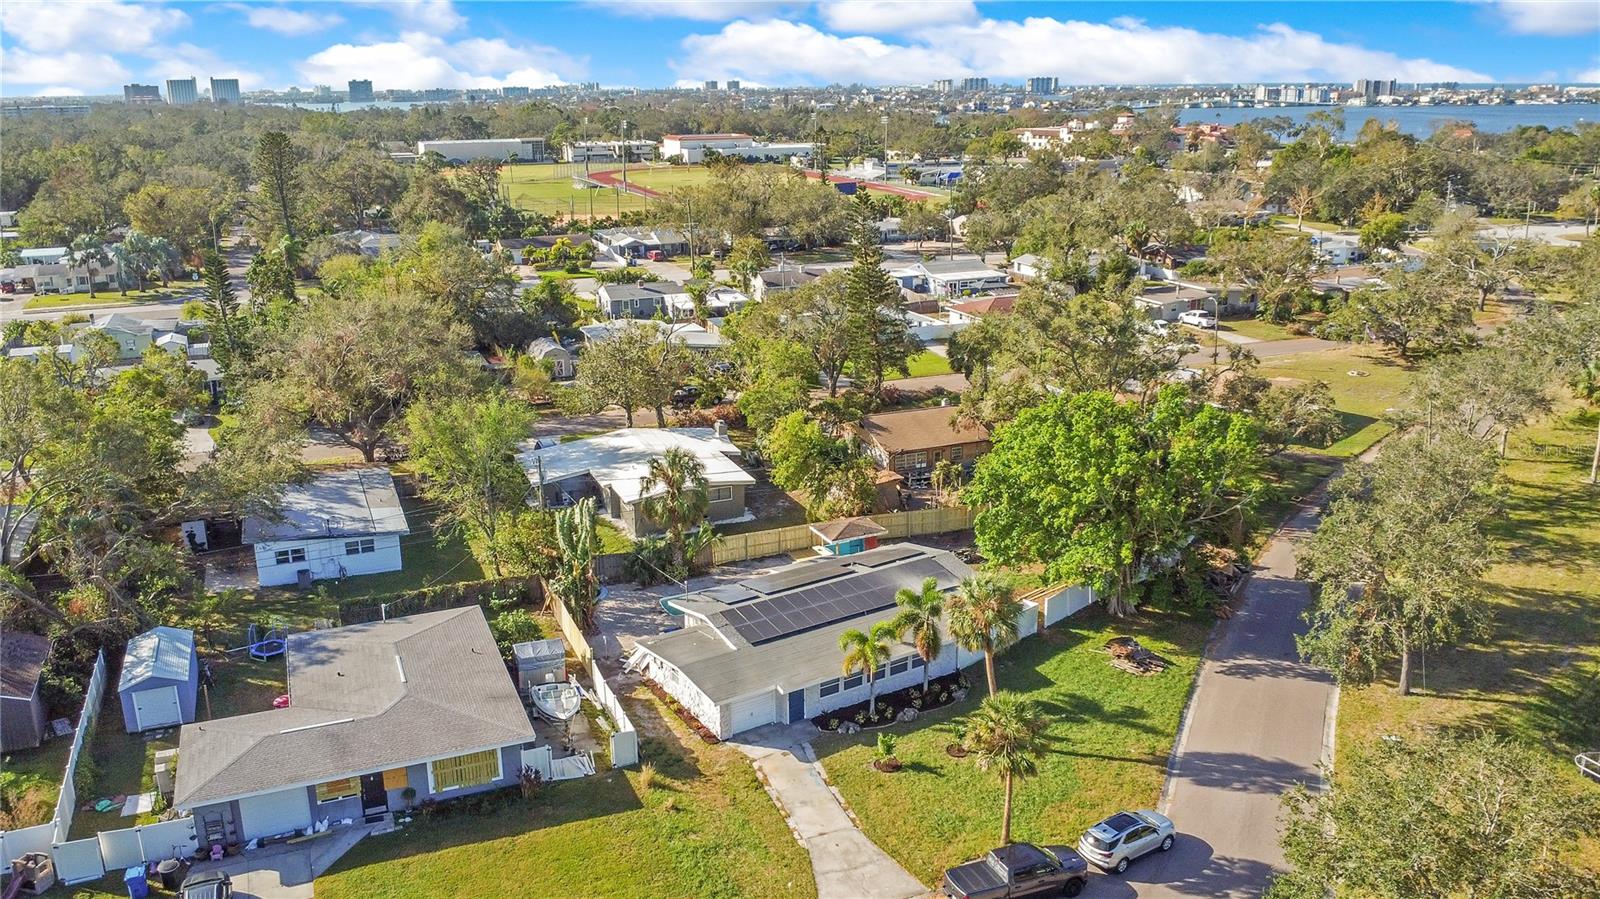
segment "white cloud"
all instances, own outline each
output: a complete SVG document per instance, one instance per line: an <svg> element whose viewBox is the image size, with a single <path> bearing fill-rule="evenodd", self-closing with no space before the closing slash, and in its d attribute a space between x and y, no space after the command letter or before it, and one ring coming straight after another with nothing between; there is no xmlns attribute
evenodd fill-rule
<svg viewBox="0 0 1600 899"><path fill-rule="evenodd" d="M221 7L242 14L251 27L267 30L289 36L301 36L325 30L344 22L344 18L336 13L300 10L277 4L261 4L227 3Z"/></svg>
<svg viewBox="0 0 1600 899"><path fill-rule="evenodd" d="M932 27L973 21L978 18L977 8L971 0L825 0L818 6L818 14L826 27L837 32L878 34L913 32Z"/></svg>
<svg viewBox="0 0 1600 899"><path fill-rule="evenodd" d="M354 78L380 79L384 88L423 89L434 87L467 88L486 88L510 85L533 87L565 83L563 75L581 72L582 65L549 48L533 45L512 45L503 40L474 38L452 43L426 32L405 32L397 40L360 44L339 43L310 56L297 67L300 77L311 83L338 84Z"/></svg>
<svg viewBox="0 0 1600 899"><path fill-rule="evenodd" d="M376 5L393 15L407 26L439 33L453 32L467 24L467 19L455 9L451 0L355 0L368 5Z"/></svg>
<svg viewBox="0 0 1600 899"><path fill-rule="evenodd" d="M621 9L614 3L603 0L590 0L586 5L615 14L624 14L628 16L654 18L680 18L701 21L727 21L735 19L763 19L800 10L810 4L796 0L644 0Z"/></svg>
<svg viewBox="0 0 1600 899"><path fill-rule="evenodd" d="M1573 36L1600 30L1600 4L1592 0L1498 0L1496 10L1511 31L1521 34L1552 36Z"/></svg>
<svg viewBox="0 0 1600 899"><path fill-rule="evenodd" d="M164 33L189 24L189 16L182 11L168 6L85 0L81 2L31 3L27 2L11 2L0 4L0 27L12 41L30 49L55 54L65 49L90 46L122 52L138 51L153 45Z"/></svg>
<svg viewBox="0 0 1600 899"><path fill-rule="evenodd" d="M146 71L147 77L158 79L196 77L198 87L205 88L209 77L239 78L242 90L252 90L265 86L263 77L256 72L224 58L208 49L187 42L145 50L145 55L153 61Z"/></svg>
<svg viewBox="0 0 1600 899"><path fill-rule="evenodd" d="M1405 81L1489 81L1491 76L1460 67L1326 40L1319 35L1280 24L1265 25L1248 36L1231 36L1173 27L1151 27L1135 20L1095 23L1040 17L1020 21L984 20L920 31L909 41L893 42L869 36L840 36L803 24L780 21L731 23L715 34L688 36L682 44L691 63L674 64L681 74L717 78L747 76L768 81L896 83L975 75L1015 79L1036 75L1054 75L1069 83L1186 83L1272 81L1345 81L1366 77L1391 77Z"/></svg>
<svg viewBox="0 0 1600 899"><path fill-rule="evenodd" d="M82 52L73 50L38 53L12 46L0 58L0 81L8 85L45 86L38 94L81 93L121 82L129 73L115 58L107 54Z"/></svg>

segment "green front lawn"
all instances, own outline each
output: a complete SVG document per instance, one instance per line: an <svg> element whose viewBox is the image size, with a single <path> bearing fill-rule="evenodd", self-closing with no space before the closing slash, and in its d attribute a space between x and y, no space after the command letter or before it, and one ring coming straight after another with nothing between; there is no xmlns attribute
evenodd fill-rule
<svg viewBox="0 0 1600 899"><path fill-rule="evenodd" d="M1243 318L1239 319L1223 319L1220 324L1220 330L1232 332L1261 341L1272 341L1293 339L1298 336L1291 333L1286 326L1256 318Z"/></svg>
<svg viewBox="0 0 1600 899"><path fill-rule="evenodd" d="M1485 728L1515 734L1549 749L1551 776L1581 781L1571 760L1576 752L1600 749L1600 489L1586 483L1600 415L1592 410L1580 415L1569 406L1559 417L1513 436L1503 471L1508 488L1507 513L1492 526L1491 536L1505 547L1507 560L1491 569L1485 579L1491 598L1493 619L1488 640L1427 653L1413 677L1413 695L1401 698L1394 690L1393 667L1380 682L1366 688L1345 687L1339 700L1338 758L1387 735L1403 736L1442 726ZM1580 848L1581 860L1600 876L1600 835L1592 835ZM1356 776L1359 772L1341 771L1340 776Z"/></svg>
<svg viewBox="0 0 1600 899"><path fill-rule="evenodd" d="M1211 619L1154 613L1119 622L1096 610L1087 610L1007 650L999 659L1000 687L1027 695L1050 722L1048 751L1039 762L1039 775L1017 785L1012 838L1024 841L1070 843L1089 825L1118 809L1153 807L1159 799L1166 765ZM888 729L901 736L896 754L906 767L888 776L871 769L876 733L824 737L815 746L828 775L872 839L924 883L933 883L948 866L979 856L998 843L1002 789L997 777L978 770L972 758L956 759L946 754L945 745L956 741L963 717L975 709L986 691L981 665L968 669L975 686L964 702ZM1142 678L1113 668L1102 645L1116 635L1130 635L1175 664L1162 674Z"/></svg>
<svg viewBox="0 0 1600 899"><path fill-rule="evenodd" d="M1403 405L1403 396L1415 370L1401 363L1393 356L1377 347L1351 346L1320 352L1263 358L1258 373L1267 378L1289 380L1320 380L1328 382L1345 425L1345 436L1328 447L1299 447L1307 451L1343 458L1359 455L1393 430L1393 425L1384 418L1389 410Z"/></svg>
<svg viewBox="0 0 1600 899"><path fill-rule="evenodd" d="M908 372L906 376L910 378L949 374L953 371L946 357L929 350L925 349L908 359Z"/></svg>
<svg viewBox="0 0 1600 899"><path fill-rule="evenodd" d="M166 288L157 287L142 291L131 289L124 294L115 289L97 290L92 298L87 291L63 294L36 295L26 301L23 308L30 310L82 305L102 306L151 303L180 298L193 291L197 285L185 283Z"/></svg>
<svg viewBox="0 0 1600 899"><path fill-rule="evenodd" d="M651 786L645 788L638 768L544 786L533 800L510 798L501 806L476 813L461 808L435 819L422 818L391 835L366 838L314 884L318 899L445 899L524 895L576 897L807 897L816 895L808 856L795 840L743 756L729 747L700 744L642 688L624 700L642 736L641 757L655 767Z"/></svg>

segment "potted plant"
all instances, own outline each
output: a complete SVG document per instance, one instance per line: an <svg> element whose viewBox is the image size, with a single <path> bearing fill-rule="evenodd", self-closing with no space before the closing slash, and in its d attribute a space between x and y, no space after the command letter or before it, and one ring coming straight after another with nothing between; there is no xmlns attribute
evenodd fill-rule
<svg viewBox="0 0 1600 899"><path fill-rule="evenodd" d="M877 735L876 756L872 764L874 768L880 772L890 773L900 770L902 764L899 759L895 756L898 740L895 735L888 733L881 733Z"/></svg>
<svg viewBox="0 0 1600 899"><path fill-rule="evenodd" d="M417 794L415 788L408 786L401 791L401 796L404 806L407 811L411 810L412 806Z"/></svg>

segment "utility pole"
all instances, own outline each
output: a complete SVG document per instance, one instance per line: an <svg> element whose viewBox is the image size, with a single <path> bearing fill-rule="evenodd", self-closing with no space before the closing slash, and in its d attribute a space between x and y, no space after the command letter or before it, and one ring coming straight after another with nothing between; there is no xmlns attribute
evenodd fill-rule
<svg viewBox="0 0 1600 899"><path fill-rule="evenodd" d="M889 147L889 130L888 132L890 117L886 112L880 116L880 122L883 127L883 179L886 183L889 179L888 159Z"/></svg>
<svg viewBox="0 0 1600 899"><path fill-rule="evenodd" d="M629 122L624 119L621 123L622 193L628 192L627 171L628 151L628 130ZM621 214L621 193L619 193L617 204L619 223Z"/></svg>

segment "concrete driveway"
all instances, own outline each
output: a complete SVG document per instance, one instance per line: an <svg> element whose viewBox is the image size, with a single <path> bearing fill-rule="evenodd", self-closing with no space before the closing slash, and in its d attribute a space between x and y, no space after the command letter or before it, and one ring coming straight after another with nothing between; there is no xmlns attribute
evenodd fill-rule
<svg viewBox="0 0 1600 899"><path fill-rule="evenodd" d="M808 739L817 731L808 721L797 725L773 725L744 733L728 743L746 754L795 835L810 855L819 899L914 899L928 895L928 889L867 838L844 809L832 787L826 783Z"/></svg>
<svg viewBox="0 0 1600 899"><path fill-rule="evenodd" d="M332 831L312 840L300 843L280 843L217 862L199 862L191 870L196 873L220 869L229 875L237 899L311 899L314 894L313 884L316 877L328 870L338 859L363 838L375 832L386 832L393 828L387 823L380 825L361 824Z"/></svg>

